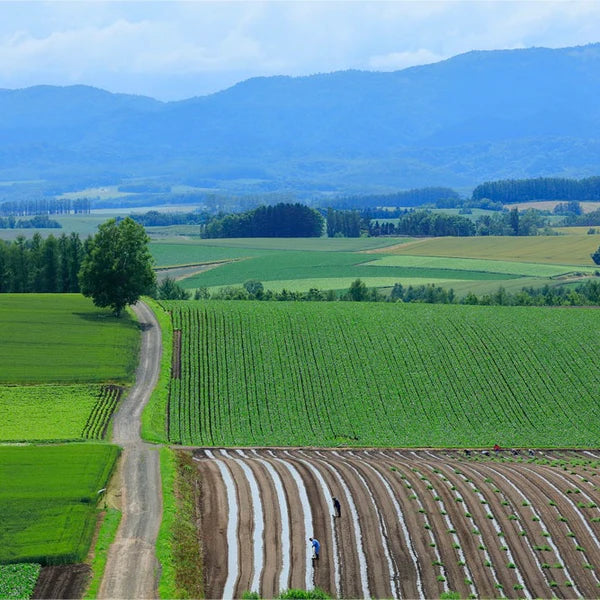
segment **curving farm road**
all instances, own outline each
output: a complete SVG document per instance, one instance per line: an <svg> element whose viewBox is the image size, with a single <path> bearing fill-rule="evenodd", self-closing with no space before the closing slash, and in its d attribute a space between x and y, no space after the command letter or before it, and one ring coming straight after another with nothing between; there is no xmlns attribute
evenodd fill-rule
<svg viewBox="0 0 600 600"><path fill-rule="evenodd" d="M113 433L113 442L123 447L121 470L122 502L122 520L114 542L111 547L98 597L102 599L121 599L156 598L159 569L155 554L155 544L162 514L161 484L159 466L159 452L157 447L142 442L140 435L140 420L142 411L158 379L162 346L160 327L149 307L141 301L132 307L141 325L142 339L139 364L134 385L114 418Z"/></svg>

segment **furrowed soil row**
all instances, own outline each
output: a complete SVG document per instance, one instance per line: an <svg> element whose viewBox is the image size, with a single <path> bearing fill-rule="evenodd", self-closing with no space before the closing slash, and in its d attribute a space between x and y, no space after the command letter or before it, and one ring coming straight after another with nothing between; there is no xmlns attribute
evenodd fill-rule
<svg viewBox="0 0 600 600"><path fill-rule="evenodd" d="M444 591L454 590L464 597L559 598L598 597L600 565L600 493L592 482L582 482L581 468L589 477L596 476L596 455L573 452L565 453L566 472L538 457L530 461L466 460L461 453L450 451L228 449L194 450L201 485L201 531L205 539L205 588L207 597L239 596L247 589L269 598L290 587L309 589L317 586L338 597L419 598L439 597ZM320 559L313 560L308 537L316 537L321 543ZM338 496L342 506L341 518L332 515L332 496Z"/></svg>

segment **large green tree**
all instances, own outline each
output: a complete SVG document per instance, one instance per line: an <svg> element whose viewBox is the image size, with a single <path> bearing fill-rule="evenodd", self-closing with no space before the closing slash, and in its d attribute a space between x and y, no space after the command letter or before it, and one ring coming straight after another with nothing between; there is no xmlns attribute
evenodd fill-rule
<svg viewBox="0 0 600 600"><path fill-rule="evenodd" d="M118 317L125 306L135 303L141 295L152 291L156 283L155 273L152 268L153 260L148 248L149 239L143 227L129 217L119 222L112 218L98 227L100 231L90 240L79 274L80 287L83 294L92 298L95 305L101 307L110 307Z"/></svg>
<svg viewBox="0 0 600 600"><path fill-rule="evenodd" d="M595 264L596 264L600 265L600 246L591 256L591 257Z"/></svg>

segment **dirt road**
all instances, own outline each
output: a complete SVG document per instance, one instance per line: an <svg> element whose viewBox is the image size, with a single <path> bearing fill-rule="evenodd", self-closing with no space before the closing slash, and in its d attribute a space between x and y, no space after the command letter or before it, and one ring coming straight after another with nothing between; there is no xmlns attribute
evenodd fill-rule
<svg viewBox="0 0 600 600"><path fill-rule="evenodd" d="M110 550L104 575L98 597L104 599L119 599L156 598L159 569L155 554L155 544L162 513L162 503L158 448L140 441L140 419L143 408L149 398L158 378L161 353L161 335L160 328L151 310L143 302L138 302L133 308L142 327L142 342L135 384L115 416L113 428L113 442L123 447L121 475L122 503L123 517L115 540Z"/></svg>

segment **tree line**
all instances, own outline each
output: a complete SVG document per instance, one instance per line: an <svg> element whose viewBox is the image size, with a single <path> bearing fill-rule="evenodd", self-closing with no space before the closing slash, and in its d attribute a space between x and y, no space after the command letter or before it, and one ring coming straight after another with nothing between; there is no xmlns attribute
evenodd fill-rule
<svg viewBox="0 0 600 600"><path fill-rule="evenodd" d="M320 302L348 301L353 302L417 302L427 304L478 304L484 306L600 306L600 279L589 279L572 288L563 286L553 287L546 285L540 288L526 287L515 293L507 292L502 286L492 293L478 295L472 292L461 298L457 296L452 288L447 289L435 284L413 285L405 286L398 282L390 289L385 291L378 288L370 288L360 279L355 279L346 291L324 290L313 288L305 292L282 289L278 291L265 289L260 281L250 280L240 286L225 286L212 292L205 288L198 288L193 294L193 300L246 300ZM187 300L192 298L191 292L185 290L171 279L166 286L163 281L163 293L158 292L157 297L163 300Z"/></svg>
<svg viewBox="0 0 600 600"><path fill-rule="evenodd" d="M58 229L63 228L61 224L55 220L49 218L48 215L37 215L30 218L21 218L17 219L12 215L8 217L0 217L0 229L18 229L41 228L51 228Z"/></svg>
<svg viewBox="0 0 600 600"><path fill-rule="evenodd" d="M529 179L511 179L486 182L479 185L472 191L472 198L476 200L487 199L504 204L542 200L553 200L600 201L600 177L596 176L577 180L564 178L544 177Z"/></svg>
<svg viewBox="0 0 600 600"><path fill-rule="evenodd" d="M299 203L292 204L280 203L275 205L264 206L239 214L233 214L212 220L206 225L201 234L205 238L271 237L320 237L323 232L324 219L319 212Z"/></svg>
<svg viewBox="0 0 600 600"><path fill-rule="evenodd" d="M75 213L76 214L89 214L91 211L91 200L87 198L70 199L66 198L35 198L33 199L24 199L4 202L0 203L0 215L6 216L54 215Z"/></svg>
<svg viewBox="0 0 600 600"><path fill-rule="evenodd" d="M336 210L329 208L326 214L326 229L328 237L360 237L363 227L364 222L359 211L353 210Z"/></svg>
<svg viewBox="0 0 600 600"><path fill-rule="evenodd" d="M380 223L379 220L371 221L368 226L368 235L373 236L389 235L394 236L521 236L537 235L541 231L548 232L548 219L537 211L530 209L522 212L515 208L510 211L489 215L483 215L474 220L458 215L452 215L425 210L411 211L399 217L397 223L386 221Z"/></svg>
<svg viewBox="0 0 600 600"><path fill-rule="evenodd" d="M85 253L84 245L76 232L68 236L64 233L57 238L51 235L44 239L39 233L35 233L30 241L20 235L13 243L0 240L0 293L47 292L80 292L78 275Z"/></svg>
<svg viewBox="0 0 600 600"><path fill-rule="evenodd" d="M427 205L435 206L439 202L446 200L451 200L456 201L461 200L458 192L451 188L445 187L426 187L385 194L368 194L353 196L343 197L333 203L331 207L339 209L356 209L386 207L413 207Z"/></svg>
<svg viewBox="0 0 600 600"><path fill-rule="evenodd" d="M130 215L133 220L145 227L158 226L187 225L205 225L210 219L210 215L205 212L189 212L185 213L177 212L160 212L155 210L151 210L141 214L134 214Z"/></svg>
<svg viewBox="0 0 600 600"><path fill-rule="evenodd" d="M495 305L512 306L575 306L600 305L600 272L596 278L587 280L572 288L561 286L553 287L546 285L540 288L524 287L519 292L511 293L500 287L493 293L478 295L471 292L461 298L457 297L452 288L447 289L435 284L427 284L415 286L396 283L391 289L384 291L378 288L368 288L361 279L354 280L346 291L324 290L313 288L307 291L293 291L285 289L275 291L264 288L262 282L250 279L241 286L225 286L212 292L205 288L195 289L193 300L249 300L272 301L316 301L395 302L441 304ZM156 298L161 299L189 300L192 296L191 292L183 288L171 278L166 277L157 288Z"/></svg>

